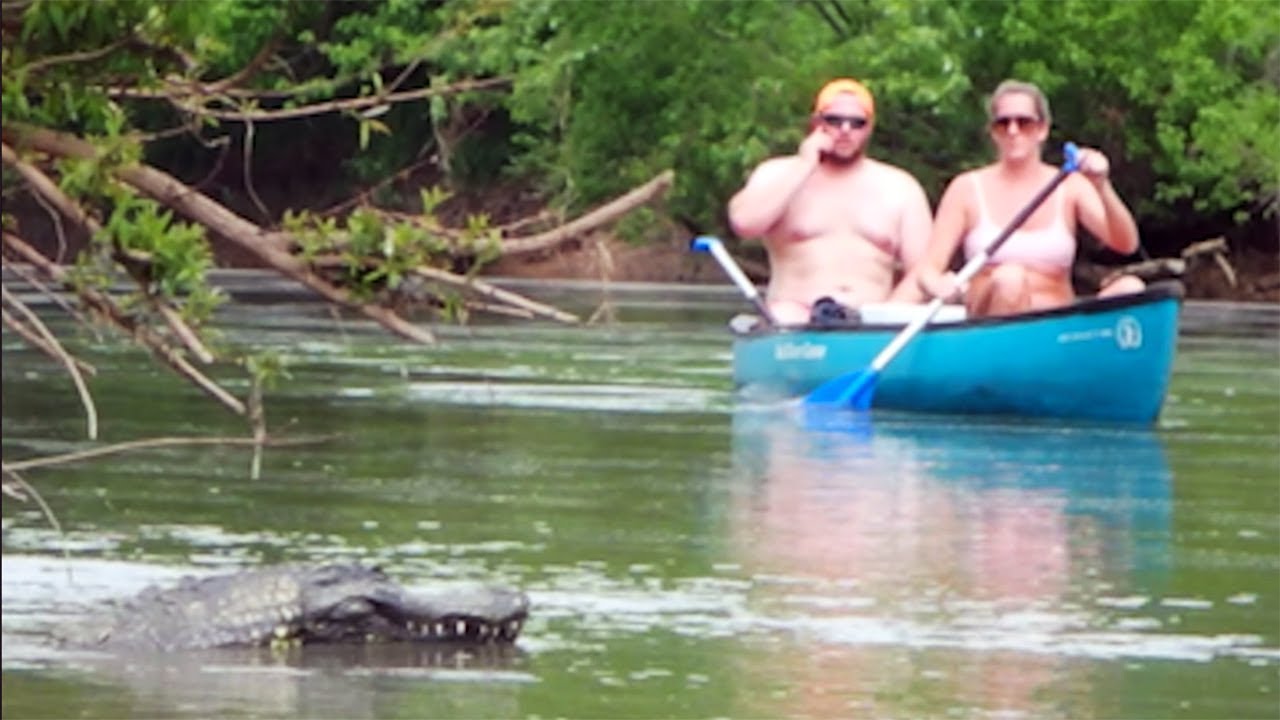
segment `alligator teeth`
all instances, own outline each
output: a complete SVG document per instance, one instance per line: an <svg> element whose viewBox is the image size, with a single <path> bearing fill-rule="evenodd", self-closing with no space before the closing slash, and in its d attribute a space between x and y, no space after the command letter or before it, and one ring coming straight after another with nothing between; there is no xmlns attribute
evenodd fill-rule
<svg viewBox="0 0 1280 720"><path fill-rule="evenodd" d="M522 627L522 622L519 620L511 620L506 623L504 627L505 633L505 637L509 639L513 639L517 637Z"/></svg>
<svg viewBox="0 0 1280 720"><path fill-rule="evenodd" d="M432 635L436 637L443 637L445 634L445 627L443 622L437 621L433 626L433 631Z"/></svg>
<svg viewBox="0 0 1280 720"><path fill-rule="evenodd" d="M456 636L461 637L465 637L467 633L467 626L465 620L456 620L455 630Z"/></svg>

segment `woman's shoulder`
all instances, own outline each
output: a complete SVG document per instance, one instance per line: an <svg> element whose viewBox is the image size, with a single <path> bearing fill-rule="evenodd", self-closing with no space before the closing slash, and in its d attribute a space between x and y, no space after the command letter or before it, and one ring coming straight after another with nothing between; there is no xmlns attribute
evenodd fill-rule
<svg viewBox="0 0 1280 720"><path fill-rule="evenodd" d="M962 189L971 187L976 183L980 183L982 178L989 170L992 166L988 165L963 171L953 177L947 185L945 193L955 195ZM966 192L963 197L971 197L973 192Z"/></svg>

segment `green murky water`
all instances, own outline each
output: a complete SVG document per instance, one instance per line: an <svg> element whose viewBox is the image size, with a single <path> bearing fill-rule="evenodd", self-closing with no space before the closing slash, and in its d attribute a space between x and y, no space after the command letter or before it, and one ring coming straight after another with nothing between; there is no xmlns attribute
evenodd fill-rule
<svg viewBox="0 0 1280 720"><path fill-rule="evenodd" d="M226 310L231 341L273 346L290 359L291 377L267 396L273 431L320 441L266 450L261 479L249 480L250 453L245 448L174 446L23 473L55 510L65 533L54 532L33 506L5 497L3 519L3 713L5 717L716 717L1271 718L1280 705L1280 307L1190 304L1168 406L1154 430L885 416L856 427L805 428L787 409L736 399L729 384L729 340L722 323L739 306L729 290L615 285L609 292L617 323L580 328L504 323L441 329L442 343L429 349L401 344L361 321L335 319L326 308L298 300L241 303ZM456 580L502 581L526 588L535 608L515 653L482 658L405 648L309 648L290 653L231 651L211 656L111 659L67 651L49 640L50 628L96 603L183 575L282 560L335 558L378 563L411 587ZM123 344L82 335L72 344L100 370L93 384L105 443L154 436L243 434L243 426ZM85 447L83 414L67 378L5 331L3 452L6 461ZM586 314L604 297L597 286L532 287L530 293Z"/></svg>

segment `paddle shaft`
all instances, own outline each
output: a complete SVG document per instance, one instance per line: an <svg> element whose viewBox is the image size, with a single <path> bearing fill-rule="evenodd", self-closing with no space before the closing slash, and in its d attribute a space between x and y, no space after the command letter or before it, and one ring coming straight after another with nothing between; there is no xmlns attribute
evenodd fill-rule
<svg viewBox="0 0 1280 720"><path fill-rule="evenodd" d="M722 242L716 237L703 235L696 237L691 243L691 249L710 253L733 282L769 325L777 325L773 317L755 285L749 279L724 247Z"/></svg>
<svg viewBox="0 0 1280 720"><path fill-rule="evenodd" d="M1045 201L1075 169L1074 152L1074 146L1069 151L1071 157L1050 182L1031 199L1028 204L1016 215L999 235L968 261L956 275L956 285L962 285L979 272L990 258ZM928 324L945 302L945 298L937 297L930 303L925 312L909 323L899 335L874 358L870 366L871 371L879 373L924 326Z"/></svg>

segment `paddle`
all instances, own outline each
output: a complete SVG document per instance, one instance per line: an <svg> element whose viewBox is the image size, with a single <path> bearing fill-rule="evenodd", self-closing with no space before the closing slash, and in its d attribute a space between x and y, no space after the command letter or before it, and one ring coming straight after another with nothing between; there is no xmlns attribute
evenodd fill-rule
<svg viewBox="0 0 1280 720"><path fill-rule="evenodd" d="M756 287L747 277L725 248L721 240L713 236L701 235L691 239L690 246L692 250L711 254L734 283L769 325L776 326L774 319Z"/></svg>
<svg viewBox="0 0 1280 720"><path fill-rule="evenodd" d="M867 369L839 376L822 384L806 396L805 403L809 405L849 405L858 410L866 410L870 408L879 374L887 365L929 322L945 303L945 298L937 297L930 303L924 313L913 319L875 358ZM970 259L956 275L957 287L966 282L979 271L999 248L1029 217L1068 176L1079 167L1077 145L1068 142L1064 147L1065 160L1057 174L1010 222L1008 226L981 251Z"/></svg>

